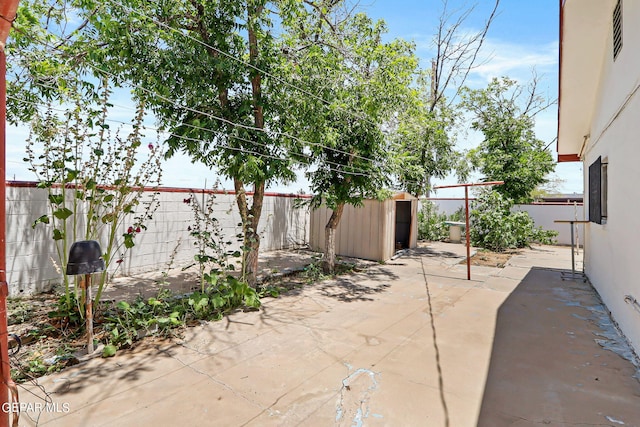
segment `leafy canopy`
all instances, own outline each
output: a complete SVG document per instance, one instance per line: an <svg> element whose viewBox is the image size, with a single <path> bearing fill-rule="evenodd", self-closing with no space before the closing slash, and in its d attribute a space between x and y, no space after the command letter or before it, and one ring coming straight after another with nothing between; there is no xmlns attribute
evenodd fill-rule
<svg viewBox="0 0 640 427"><path fill-rule="evenodd" d="M471 127L484 135L484 140L468 154L473 166L481 171L487 181L503 180L505 185L497 186L495 190L504 196L512 199L517 203L525 203L532 200L532 193L535 188L547 181L546 176L556 168L551 152L545 149L545 143L534 135L534 116L552 104L536 94L536 79L527 87L519 86L516 81L506 78L498 79L494 78L485 89L472 90L467 88L463 89L463 106L471 113L473 120Z"/></svg>
<svg viewBox="0 0 640 427"><path fill-rule="evenodd" d="M340 19L337 13L332 16L333 20L310 13L300 31L292 33L288 40L292 64L292 73L302 79L318 97L289 98L293 117L306 118L290 122L308 143L304 149L310 156L300 159L308 168L307 175L311 183L314 206L325 203L331 210L342 204L360 205L365 198L378 198L384 194L381 190L388 187L390 170L385 136L383 125L405 104L410 92L408 84L417 65L412 45L399 39L386 43L382 39L387 30L384 21L375 22L362 13Z"/></svg>

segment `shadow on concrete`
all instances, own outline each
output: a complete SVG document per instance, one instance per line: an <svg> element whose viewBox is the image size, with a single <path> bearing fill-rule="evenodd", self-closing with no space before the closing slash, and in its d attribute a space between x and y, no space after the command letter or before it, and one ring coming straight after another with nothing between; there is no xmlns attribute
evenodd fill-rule
<svg viewBox="0 0 640 427"><path fill-rule="evenodd" d="M373 301L372 295L378 294L384 292L391 286L390 283L382 283L372 286L363 284L359 281L352 278L341 277L328 282L324 282L318 287L322 295L328 297L347 303L358 301Z"/></svg>
<svg viewBox="0 0 640 427"><path fill-rule="evenodd" d="M604 343L594 339L605 337L609 340L619 340L610 348L620 348L626 343L614 328L608 313L590 284L580 281L561 281L562 270L546 269L533 267L498 310L490 364L477 426L482 427L516 425L640 425L640 383L633 377L636 371L632 363L618 354L603 348Z"/></svg>
<svg viewBox="0 0 640 427"><path fill-rule="evenodd" d="M318 290L322 296L338 300L342 302L373 301L372 296L386 291L391 285L390 281L395 280L399 277L382 266L377 266L365 268L357 268L364 273L355 272L342 275L329 279L313 283L305 284L292 289L286 292L285 296L297 296L303 293L305 287L312 287Z"/></svg>
<svg viewBox="0 0 640 427"><path fill-rule="evenodd" d="M52 392L61 395L86 392L85 384L91 384L99 381L120 380L125 380L129 382L133 382L139 380L144 372L148 372L153 371L153 361L141 358L132 363L120 364L111 359L106 363L102 363L87 370L81 368L74 371L73 381L68 381L62 380L58 382ZM105 389L105 396L112 394ZM158 355L152 355L154 359ZM95 396L99 399L101 397Z"/></svg>
<svg viewBox="0 0 640 427"><path fill-rule="evenodd" d="M463 253L457 253L449 251L446 251L432 247L419 247L408 250L407 256L424 256L444 258L463 258L467 255ZM460 246L462 251L466 250L464 246Z"/></svg>
<svg viewBox="0 0 640 427"><path fill-rule="evenodd" d="M42 407L21 413L20 425L35 425L46 424L49 418L54 414L63 421L68 412L52 413L43 405L48 404L56 405L70 400L79 401L71 395L81 395L81 401L91 404L105 400L118 394L113 392L116 386L122 387L122 381L133 386L141 381L142 377L148 373L160 369L157 363L158 354L148 352L145 357L129 360L125 363L120 363L115 359L104 360L99 358L98 362L90 360L75 366L68 371L68 376L61 376L46 386L40 383L41 379L35 379L25 384L18 385L21 396L25 393L32 395L38 402L42 403ZM101 416L87 411L83 425L98 425L104 422ZM73 406L67 415L72 415L78 408ZM128 386L118 391L125 394L128 390ZM101 384L102 388L90 387L97 383ZM27 385L36 385L26 389Z"/></svg>

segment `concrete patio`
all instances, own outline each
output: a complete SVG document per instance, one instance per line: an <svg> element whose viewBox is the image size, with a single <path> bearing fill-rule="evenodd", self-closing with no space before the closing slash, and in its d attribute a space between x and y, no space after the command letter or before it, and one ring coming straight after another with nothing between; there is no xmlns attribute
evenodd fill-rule
<svg viewBox="0 0 640 427"><path fill-rule="evenodd" d="M26 410L19 421L21 426L217 426L515 426L554 425L640 426L640 382L635 378L636 366L621 356L627 350L590 285L581 281L561 281L561 272L571 268L569 247L536 247L513 257L505 268L472 267L472 281L466 281L466 266L458 264L464 253L464 245L432 244L365 271L308 286L276 299L265 299L259 312L237 313L223 320L188 329L181 342L154 341L110 359L95 359L42 379L21 391L20 398Z"/></svg>

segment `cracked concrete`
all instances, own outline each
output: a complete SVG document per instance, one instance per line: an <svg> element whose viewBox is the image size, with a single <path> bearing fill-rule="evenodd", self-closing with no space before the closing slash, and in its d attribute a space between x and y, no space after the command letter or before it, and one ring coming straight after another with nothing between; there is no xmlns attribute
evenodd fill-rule
<svg viewBox="0 0 640 427"><path fill-rule="evenodd" d="M472 281L466 281L466 266L458 264L464 253L464 245L436 244L408 252L394 261L358 273L305 287L277 299L266 298L259 312L236 313L223 320L190 328L181 341L150 341L130 352L120 352L112 359L94 359L26 385L21 391L22 402L39 402L48 395L53 403L69 405L69 412L23 413L20 426L48 426L305 426L432 426L439 427L568 425L640 426L640 383L633 377L637 369L631 362L599 345L595 340L617 340L598 308L598 298L587 283L561 281L560 274L570 266L570 249L562 247L539 247L512 258L506 269L472 267Z"/></svg>

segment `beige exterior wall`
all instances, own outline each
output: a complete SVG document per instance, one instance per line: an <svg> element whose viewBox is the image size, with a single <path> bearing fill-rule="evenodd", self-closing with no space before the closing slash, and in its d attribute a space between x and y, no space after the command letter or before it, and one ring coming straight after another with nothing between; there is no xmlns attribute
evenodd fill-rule
<svg viewBox="0 0 640 427"><path fill-rule="evenodd" d="M365 200L362 207L345 206L342 217L336 231L336 255L353 257L377 261L384 261L390 259L395 253L395 232L396 198L383 201L371 200ZM323 206L311 212L309 242L312 249L320 252L324 252L325 238L325 227L332 213L330 209ZM417 218L418 200L410 196L401 194L397 200L407 199L411 205L412 217L410 241L410 247L417 247Z"/></svg>

